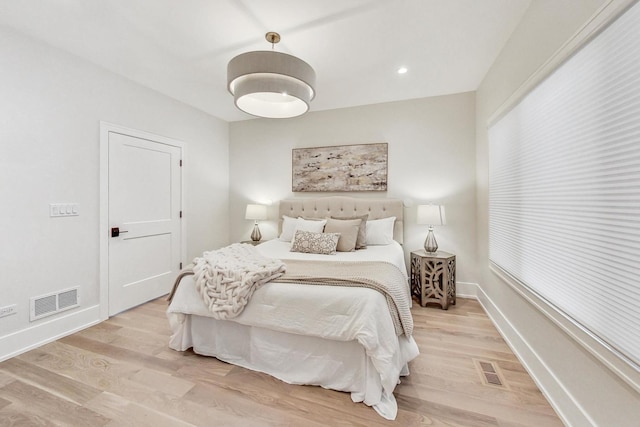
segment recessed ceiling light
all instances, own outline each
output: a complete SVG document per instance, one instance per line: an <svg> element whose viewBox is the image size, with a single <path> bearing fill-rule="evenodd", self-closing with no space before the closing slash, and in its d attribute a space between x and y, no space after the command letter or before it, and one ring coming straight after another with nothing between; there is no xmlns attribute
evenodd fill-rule
<svg viewBox="0 0 640 427"><path fill-rule="evenodd" d="M397 71L398 74L403 74L407 73L408 69L405 67L400 67Z"/></svg>

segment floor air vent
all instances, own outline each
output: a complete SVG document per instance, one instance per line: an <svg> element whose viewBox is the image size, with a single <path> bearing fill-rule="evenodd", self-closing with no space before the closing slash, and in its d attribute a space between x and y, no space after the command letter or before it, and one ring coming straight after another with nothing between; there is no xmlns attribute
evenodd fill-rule
<svg viewBox="0 0 640 427"><path fill-rule="evenodd" d="M32 321L58 313L65 310L79 306L79 287L74 287L76 288L67 289L53 293L36 297L32 297L30 300L30 321Z"/></svg>
<svg viewBox="0 0 640 427"><path fill-rule="evenodd" d="M474 358L474 362L479 373L483 384L485 385L502 388L508 388L498 367L494 362L478 360Z"/></svg>

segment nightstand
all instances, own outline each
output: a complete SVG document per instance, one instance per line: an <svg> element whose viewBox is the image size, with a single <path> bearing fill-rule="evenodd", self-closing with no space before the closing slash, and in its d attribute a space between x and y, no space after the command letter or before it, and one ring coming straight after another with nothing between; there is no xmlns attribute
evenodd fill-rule
<svg viewBox="0 0 640 427"><path fill-rule="evenodd" d="M448 309L450 303L455 305L456 301L456 285L455 281L456 259L455 255L446 252L440 251L433 253L428 253L424 250L411 251L411 286L412 294L418 298L421 306L425 306L429 303L439 303L442 309Z"/></svg>
<svg viewBox="0 0 640 427"><path fill-rule="evenodd" d="M248 240L246 241L242 241L239 243L250 244L255 246L260 244L264 242L263 240L258 241Z"/></svg>

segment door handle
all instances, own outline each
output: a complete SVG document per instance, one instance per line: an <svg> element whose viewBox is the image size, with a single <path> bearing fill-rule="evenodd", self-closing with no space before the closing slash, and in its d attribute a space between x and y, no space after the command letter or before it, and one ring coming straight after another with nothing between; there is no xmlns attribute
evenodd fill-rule
<svg viewBox="0 0 640 427"><path fill-rule="evenodd" d="M119 233L125 233L129 232L125 230L120 230L119 227L112 227L111 230L111 237L117 237L121 234Z"/></svg>

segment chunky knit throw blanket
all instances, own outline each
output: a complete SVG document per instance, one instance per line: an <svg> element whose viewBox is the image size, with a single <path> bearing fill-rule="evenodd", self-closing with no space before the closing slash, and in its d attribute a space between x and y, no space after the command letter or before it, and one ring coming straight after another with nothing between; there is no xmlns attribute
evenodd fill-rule
<svg viewBox="0 0 640 427"><path fill-rule="evenodd" d="M281 276L285 271L285 265L282 261L262 256L253 245L236 243L229 246L213 251L204 252L202 257L195 258L193 262L193 270L196 289L211 312L215 319L228 319L236 317L241 313L256 289L266 283Z"/></svg>

